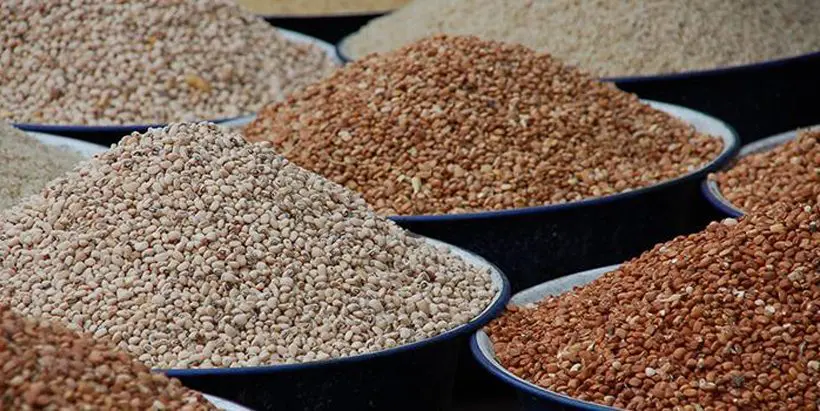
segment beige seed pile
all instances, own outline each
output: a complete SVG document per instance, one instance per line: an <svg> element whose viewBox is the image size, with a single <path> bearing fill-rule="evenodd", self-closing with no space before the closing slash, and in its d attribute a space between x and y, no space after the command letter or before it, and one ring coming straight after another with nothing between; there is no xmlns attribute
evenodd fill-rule
<svg viewBox="0 0 820 411"><path fill-rule="evenodd" d="M149 366L169 368L253 366L329 359L377 351L432 337L471 320L487 306L496 293L487 270L474 267L462 259L410 235L390 221L376 216L358 195L288 162L264 144L251 144L223 128L206 123L174 125L126 137L121 144L82 166L0 217L0 300L9 299L13 308L23 314L69 322L98 338L108 338Z"/></svg>
<svg viewBox="0 0 820 411"><path fill-rule="evenodd" d="M383 12L395 9L407 3L409 0L236 0L239 4L258 14L267 15L327 15L351 13L372 13Z"/></svg>
<svg viewBox="0 0 820 411"><path fill-rule="evenodd" d="M438 37L424 40L390 54L372 56L348 66L282 102L266 107L244 133L252 141L267 140L292 161L359 192L381 213L406 215L507 209L584 200L651 185L698 170L720 153L722 142L640 102L637 97L620 91L554 59L526 48L467 37Z"/></svg>
<svg viewBox="0 0 820 411"><path fill-rule="evenodd" d="M82 156L78 153L64 148L45 145L21 131L0 120L0 210L8 208L27 196L37 193L51 180L69 170L81 160Z"/></svg>
<svg viewBox="0 0 820 411"><path fill-rule="evenodd" d="M334 68L334 63L320 47L290 42L267 23L227 0L134 0L130 1L50 0L46 2L25 0L5 0L0 3L0 85L0 118L19 123L76 124L96 125L119 124L152 124L205 119L221 119L254 113L262 106L322 77Z"/></svg>
<svg viewBox="0 0 820 411"><path fill-rule="evenodd" d="M589 401L635 410L817 410L820 399L820 202L810 206L777 204L740 219L711 224L705 231L665 243L585 286L556 297L549 297L534 306L512 308L487 328L501 364L516 375L548 389Z"/></svg>
<svg viewBox="0 0 820 411"><path fill-rule="evenodd" d="M67 329L61 325L35 321L18 316L5 306L0 305L0 410L32 410L37 409L58 410L171 410L190 411L215 409L200 395L183 387L178 380L168 378L161 374L152 374L149 368L132 360L127 354L113 349L109 344L97 341Z"/></svg>
<svg viewBox="0 0 820 411"><path fill-rule="evenodd" d="M345 53L355 59L370 53L393 50L433 34L475 35L488 39L521 44L543 51L602 76L613 76L666 73L736 65L801 54L820 50L820 10L814 0L701 0L691 1L663 0L470 0L415 0L400 10L372 21L349 38Z"/></svg>
<svg viewBox="0 0 820 411"><path fill-rule="evenodd" d="M820 130L801 132L795 139L771 150L742 157L728 170L709 176L717 183L721 193L729 202L745 211L753 211L778 201L789 199L796 201L820 201Z"/></svg>

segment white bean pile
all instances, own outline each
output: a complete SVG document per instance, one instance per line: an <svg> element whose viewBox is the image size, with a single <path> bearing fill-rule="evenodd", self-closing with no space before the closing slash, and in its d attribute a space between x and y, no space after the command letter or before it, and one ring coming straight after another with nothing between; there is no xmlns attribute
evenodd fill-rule
<svg viewBox="0 0 820 411"><path fill-rule="evenodd" d="M750 63L820 50L820 8L815 0L507 0L416 0L392 14L373 20L350 38L345 51L351 58L358 59L369 53L393 50L434 34L476 35L485 39L521 44L549 54L600 76L646 75L704 69Z"/></svg>
<svg viewBox="0 0 820 411"><path fill-rule="evenodd" d="M378 217L355 193L292 164L264 144L247 144L240 136L210 123L173 125L126 137L121 144L89 161L0 217L0 300L6 300L21 314L66 321L98 338L108 338L149 366L175 368L248 366L321 360L377 351L435 336L471 320L487 306L496 293L488 272L412 237L389 220Z"/></svg>
<svg viewBox="0 0 820 411"><path fill-rule="evenodd" d="M264 104L281 99L289 93L324 76L336 65L318 46L293 43L286 39L263 20L227 0L140 0L118 1L81 0L2 0L0 7L0 118L17 123L105 125L116 124L153 124L195 120L215 120L253 113Z"/></svg>

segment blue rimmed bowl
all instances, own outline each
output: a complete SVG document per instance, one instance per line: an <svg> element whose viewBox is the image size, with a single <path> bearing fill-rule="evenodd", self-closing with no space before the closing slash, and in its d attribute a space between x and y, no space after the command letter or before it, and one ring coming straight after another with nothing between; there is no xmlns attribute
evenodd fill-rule
<svg viewBox="0 0 820 411"><path fill-rule="evenodd" d="M477 267L489 269L498 292L489 305L472 321L432 338L378 352L342 358L297 364L236 368L189 369L157 370L180 380L190 388L239 403L258 411L269 410L444 410L449 408L460 353L466 348L470 335L483 326L502 311L510 295L509 285L503 273L492 264L472 253L437 241L428 239L434 245L449 247L452 252Z"/></svg>
<svg viewBox="0 0 820 411"><path fill-rule="evenodd" d="M744 215L745 212L725 198L722 193L717 182L707 178L702 183L701 190L705 198L715 209L729 217L737 218ZM742 147L737 158L741 158L750 155L769 151L797 137L798 133L807 129L800 129L775 135L755 142ZM820 125L807 128L810 129L820 129ZM731 163L727 165L731 168Z"/></svg>
<svg viewBox="0 0 820 411"><path fill-rule="evenodd" d="M483 330L479 330L470 340L470 349L476 361L494 377L515 390L522 410L530 411L573 410L596 411L617 410L611 407L577 399L544 388L516 376L501 365L497 358L490 338ZM620 265L613 265L582 272L544 283L524 290L514 295L510 301L510 305L521 306L533 303L537 303L548 296L556 296L588 283L609 272L616 270Z"/></svg>
<svg viewBox="0 0 820 411"><path fill-rule="evenodd" d="M755 63L718 68L665 74L611 77L602 80L615 83L622 90L634 93L645 99L662 101L688 107L720 118L734 127L742 138L742 144L747 144L778 132L816 124L819 118L814 102L816 93L820 86L820 51ZM336 43L336 53L344 64L353 61L346 51L349 36Z"/></svg>
<svg viewBox="0 0 820 411"><path fill-rule="evenodd" d="M134 132L144 133L150 128L157 128L166 126L162 123L146 124L106 125L70 125L23 123L13 123L15 127L27 131L45 133L63 136L95 143L107 146L118 142L121 138ZM335 47L331 44L293 31L278 29L284 37L294 42L314 44L318 46L338 64L342 64L336 54ZM242 120L253 116L240 116L238 117L209 120L215 123L220 124L230 121Z"/></svg>
<svg viewBox="0 0 820 411"><path fill-rule="evenodd" d="M675 116L692 125L699 131L713 135L723 140L723 150L716 158L703 167L683 176L651 186L617 194L569 203L505 210L458 214L407 216L395 216L390 218L410 231L468 249L486 258L501 268L509 278L513 292L574 272L624 261L639 254L659 242L665 241L679 235L698 231L712 219L713 210L700 194L700 184L708 174L719 169L731 160L739 148L739 138L731 127L720 120L683 107L646 100L651 106Z"/></svg>
<svg viewBox="0 0 820 411"><path fill-rule="evenodd" d="M202 394L207 401L218 409L222 411L253 411L248 408L238 404L231 401L226 400L222 398L206 394Z"/></svg>
<svg viewBox="0 0 820 411"><path fill-rule="evenodd" d="M25 133L46 145L59 147L75 151L79 153L84 157L89 158L95 155L106 151L108 148L104 146L84 141L56 135L30 131Z"/></svg>

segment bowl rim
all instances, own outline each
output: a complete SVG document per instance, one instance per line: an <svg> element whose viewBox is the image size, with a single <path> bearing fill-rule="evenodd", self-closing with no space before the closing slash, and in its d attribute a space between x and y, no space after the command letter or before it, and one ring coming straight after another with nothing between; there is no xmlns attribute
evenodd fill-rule
<svg viewBox="0 0 820 411"><path fill-rule="evenodd" d="M755 62L742 64L737 64L712 68L690 70L688 71L651 74L614 76L601 76L600 81L612 82L622 84L627 84L643 82L684 80L700 77L713 77L776 68L790 64L795 64L814 59L820 58L820 50L808 52ZM360 60L351 58L346 52L348 40L359 31L348 34L335 44L335 50L339 59L345 64Z"/></svg>
<svg viewBox="0 0 820 411"><path fill-rule="evenodd" d="M45 134L100 134L105 133L127 135L133 132L144 132L152 128L161 128L175 122L184 122L182 121L172 121L168 123L128 124L94 125L72 124L57 124L17 122L12 122L11 125L19 129L30 132L39 132ZM311 43L321 48L326 55L331 58L337 67L343 64L335 50L335 46L325 41L309 35L291 30L276 27L274 28L288 40L304 43ZM245 118L255 116L255 113L247 113L238 116L204 120L196 120L190 122L208 122L219 124L241 120Z"/></svg>
<svg viewBox="0 0 820 411"><path fill-rule="evenodd" d="M731 168L732 164L739 159L749 155L756 154L772 150L781 145L794 139L801 132L811 130L820 130L820 125L813 125L773 135L748 144L741 148L736 159L722 167L723 171ZM702 181L700 189L703 195L710 204L718 210L733 218L738 218L746 214L742 209L733 204L723 195L717 182L708 177Z"/></svg>
<svg viewBox="0 0 820 411"><path fill-rule="evenodd" d="M86 159L93 157L96 154L102 153L108 150L110 148L103 145L74 138L58 135L32 131L22 131L26 134L32 137L41 143L50 146L64 147L80 153Z"/></svg>
<svg viewBox="0 0 820 411"><path fill-rule="evenodd" d="M399 9L397 8L389 8L389 9L370 11L349 11L333 13L307 14L269 14L263 13L259 14L253 13L260 17L275 24L277 20L286 20L284 19L297 20L324 19L347 18L376 18L390 13Z"/></svg>
<svg viewBox="0 0 820 411"><path fill-rule="evenodd" d="M515 375L502 366L496 359L494 350L490 339L484 330L478 330L470 339L470 348L473 358L488 372L496 378L511 386L517 391L522 392L542 400L546 400L588 411L602 411L619 410L617 408L578 399L540 387ZM563 288L562 293L570 290L579 282L587 283L609 272L616 270L622 264L616 264L583 271L548 281L528 288L513 295L510 301L509 305L521 305L535 301L539 301L547 295L556 295L547 290L554 287Z"/></svg>
<svg viewBox="0 0 820 411"><path fill-rule="evenodd" d="M740 145L739 135L731 125L715 117L699 111L678 105L641 98L641 102L674 116L674 112L680 113L706 120L722 129L723 134L715 136L723 141L723 148L719 155L698 169L683 175L648 186L628 191L571 202L509 209L453 214L397 215L387 217L398 223L410 223L477 220L505 217L513 217L554 212L559 212L570 209L597 206L628 199L661 190L692 180L699 181L715 170L719 169L736 155Z"/></svg>
<svg viewBox="0 0 820 411"><path fill-rule="evenodd" d="M227 368L223 367L219 368L169 369L159 368L151 371L163 373L170 377L182 378L187 377L249 375L283 373L328 367L361 363L369 360L386 357L415 350L464 335L468 336L501 313L506 305L511 293L511 286L505 274L494 264L474 253L465 249L434 239L417 235L410 233L415 237L423 240L434 247L444 247L467 263L483 269L489 269L493 283L499 288L491 301L481 312L468 322L436 336L419 341L375 352L324 360L301 363Z"/></svg>
<svg viewBox="0 0 820 411"><path fill-rule="evenodd" d="M203 392L199 392L209 403L217 407L223 411L253 411L247 407L230 400L217 396Z"/></svg>

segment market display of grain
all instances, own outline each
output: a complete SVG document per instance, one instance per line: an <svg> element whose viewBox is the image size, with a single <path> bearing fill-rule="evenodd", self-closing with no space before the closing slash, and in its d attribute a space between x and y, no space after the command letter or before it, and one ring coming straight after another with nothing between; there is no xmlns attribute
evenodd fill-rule
<svg viewBox="0 0 820 411"><path fill-rule="evenodd" d="M816 410L820 399L820 202L807 204L781 203L759 208L740 220L729 219L709 225L705 231L660 244L638 258L584 286L532 306L513 307L486 328L500 363L514 374L537 385L578 399L634 410L665 409Z"/></svg>
<svg viewBox="0 0 820 411"><path fill-rule="evenodd" d="M506 209L570 202L624 192L677 178L700 168L716 158L724 145L720 139L697 132L692 127L639 101L637 97L605 84L544 54L539 54L525 47L465 37L436 36L388 54L372 56L349 65L282 102L267 106L244 131L250 141L270 141L286 158L358 192L383 215L433 214Z"/></svg>
<svg viewBox="0 0 820 411"><path fill-rule="evenodd" d="M0 120L0 210L10 207L25 197L39 192L50 181L68 171L83 158L81 154L66 148L49 146L41 143L34 138L4 122Z"/></svg>
<svg viewBox="0 0 820 411"><path fill-rule="evenodd" d="M408 3L408 0L237 0L238 3L254 13L262 15L314 16L319 15L334 15L360 13L377 13L389 11Z"/></svg>
<svg viewBox="0 0 820 411"><path fill-rule="evenodd" d="M710 176L710 179L716 182L721 193L729 202L743 210L752 212L778 201L789 199L796 201L820 201L820 130L802 132L793 140L771 150L742 157L729 169Z"/></svg>
<svg viewBox="0 0 820 411"><path fill-rule="evenodd" d="M751 63L803 54L820 50L820 9L813 0L745 0L733 1L711 0L686 1L666 0L506 0L416 0L397 11L371 21L357 33L350 36L343 51L351 58L358 59L369 53L391 51L434 34L476 35L486 39L520 44L550 53L560 59L603 77L656 74L708 69Z"/></svg>
<svg viewBox="0 0 820 411"><path fill-rule="evenodd" d="M237 367L313 361L374 352L433 337L471 320L487 307L497 292L489 272L411 235L390 221L377 216L357 194L289 162L265 144L248 144L240 136L214 124L179 124L125 137L119 145L87 162L0 216L0 299L22 314L68 323L98 338L107 339L153 368Z"/></svg>
<svg viewBox="0 0 820 411"><path fill-rule="evenodd" d="M22 0L5 0L0 3L0 85L0 119L12 122L81 125L162 124L174 121L216 120L254 113L265 104L277 100L330 72L336 63L318 46L295 43L286 39L265 22L228 0L114 1L78 0L52 0L45 2Z"/></svg>
<svg viewBox="0 0 820 411"><path fill-rule="evenodd" d="M178 380L168 378L161 374L154 374L145 366L136 362L126 354L112 348L109 344L95 340L56 324L21 317L4 305L0 304L0 410L32 410L36 409L57 410L103 410L178 410L182 411L215 410L201 395L182 386Z"/></svg>

